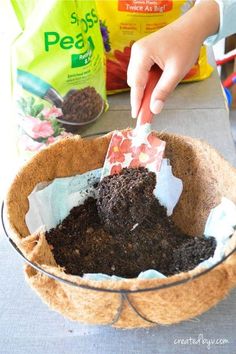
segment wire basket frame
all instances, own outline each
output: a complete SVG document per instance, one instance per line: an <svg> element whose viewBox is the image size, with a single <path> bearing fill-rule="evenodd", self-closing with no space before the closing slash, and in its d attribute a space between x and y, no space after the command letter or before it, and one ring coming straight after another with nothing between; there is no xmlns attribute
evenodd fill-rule
<svg viewBox="0 0 236 354"><path fill-rule="evenodd" d="M188 283L203 276L211 271L224 262L236 251L236 247L223 257L219 262L215 263L212 267L205 269L198 273L187 278L170 282L166 284L163 284L156 286L138 289L115 289L105 288L82 284L79 284L70 280L64 279L60 277L49 272L27 258L17 246L15 242L11 239L10 233L7 229L5 218L5 207L4 202L2 202L1 211L1 219L3 227L4 233L10 244L24 261L26 263L32 267L39 272L50 278L54 280L74 287L81 288L88 290L109 293L115 293L120 294L120 303L118 307L115 315L113 319L108 325L112 325L116 323L119 319L121 314L124 307L125 302L129 305L132 310L141 318L145 321L152 324L159 324L149 319L138 310L133 302L130 298L128 294L142 293L154 291L160 291L169 288L174 288L174 287ZM87 135L83 138L91 138L109 133L108 131Z"/></svg>

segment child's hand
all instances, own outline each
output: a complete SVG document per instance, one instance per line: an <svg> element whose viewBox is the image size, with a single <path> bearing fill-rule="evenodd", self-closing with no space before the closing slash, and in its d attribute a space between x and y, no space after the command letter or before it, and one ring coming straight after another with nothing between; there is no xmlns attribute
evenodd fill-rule
<svg viewBox="0 0 236 354"><path fill-rule="evenodd" d="M148 76L148 73L152 65L156 63L163 71L163 73L153 92L151 99L150 108L154 114L158 114L162 109L165 101L170 94L181 80L188 72L197 60L201 46L205 38L217 31L219 24L219 9L217 3L213 0L203 0L184 15L169 25L154 33L136 42L132 47L131 56L128 71L128 83L131 88L131 98L132 118L137 117Z"/></svg>
<svg viewBox="0 0 236 354"><path fill-rule="evenodd" d="M136 42L132 47L131 57L128 69L128 83L131 88L131 97L132 117L136 117L138 112L146 83L147 82L148 72L153 64L155 63L164 71L152 94L150 107L152 112L156 114L162 110L165 100L174 89L181 79L185 76L197 59L201 47L202 41L198 36L191 38L187 31L175 31L175 26L170 25Z"/></svg>

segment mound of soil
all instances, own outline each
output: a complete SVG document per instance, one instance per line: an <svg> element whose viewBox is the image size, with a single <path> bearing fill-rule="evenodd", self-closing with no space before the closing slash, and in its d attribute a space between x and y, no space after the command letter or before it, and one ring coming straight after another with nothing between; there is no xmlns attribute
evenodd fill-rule
<svg viewBox="0 0 236 354"><path fill-rule="evenodd" d="M99 217L100 217L105 229L113 234L129 231L138 224L141 224L146 217L151 213L151 209L155 200L155 197L153 193L156 183L156 177L155 173L149 172L146 168L140 167L142 168L124 168L120 174L116 174L105 177L99 184L97 205Z"/></svg>

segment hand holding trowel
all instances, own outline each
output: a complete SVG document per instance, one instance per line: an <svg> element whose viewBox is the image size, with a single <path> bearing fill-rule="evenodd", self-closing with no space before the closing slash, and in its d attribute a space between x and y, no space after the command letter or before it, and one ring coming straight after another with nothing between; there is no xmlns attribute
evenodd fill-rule
<svg viewBox="0 0 236 354"><path fill-rule="evenodd" d="M122 131L114 131L110 142L103 169L102 177L119 172L123 167L144 167L158 174L160 169L165 147L165 142L159 139L151 129L151 125L153 114L150 110L150 101L153 90L161 75L162 71L155 65L150 70L147 84L145 88L143 98L139 112L135 129L121 132Z"/></svg>

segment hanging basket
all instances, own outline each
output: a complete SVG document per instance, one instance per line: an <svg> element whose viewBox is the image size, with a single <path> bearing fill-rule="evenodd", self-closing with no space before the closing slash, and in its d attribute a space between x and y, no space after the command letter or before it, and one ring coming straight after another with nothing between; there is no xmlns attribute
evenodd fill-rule
<svg viewBox="0 0 236 354"><path fill-rule="evenodd" d="M18 250L28 263L25 267L26 280L48 306L70 319L93 324L110 324L116 327L127 328L146 327L158 324L173 324L199 315L215 305L229 293L236 283L236 233L231 237L225 257L222 261L210 269L199 268L162 279L132 279L117 281L112 280L96 281L66 274L56 263L43 231L30 235L25 222L25 216L29 207L27 198L37 184L44 181L51 181L56 178L71 176L102 167L110 139L111 133L100 137L87 139L76 136L59 141L36 154L20 171L13 182L7 196L6 207L10 238ZM183 182L183 192L173 214L173 219L176 225L185 233L192 236L197 235L202 235L210 210L219 204L223 196L236 203L236 170L217 153L212 147L201 141L187 137L164 133L157 136L166 141L166 157L170 159L174 175L180 178Z"/></svg>

